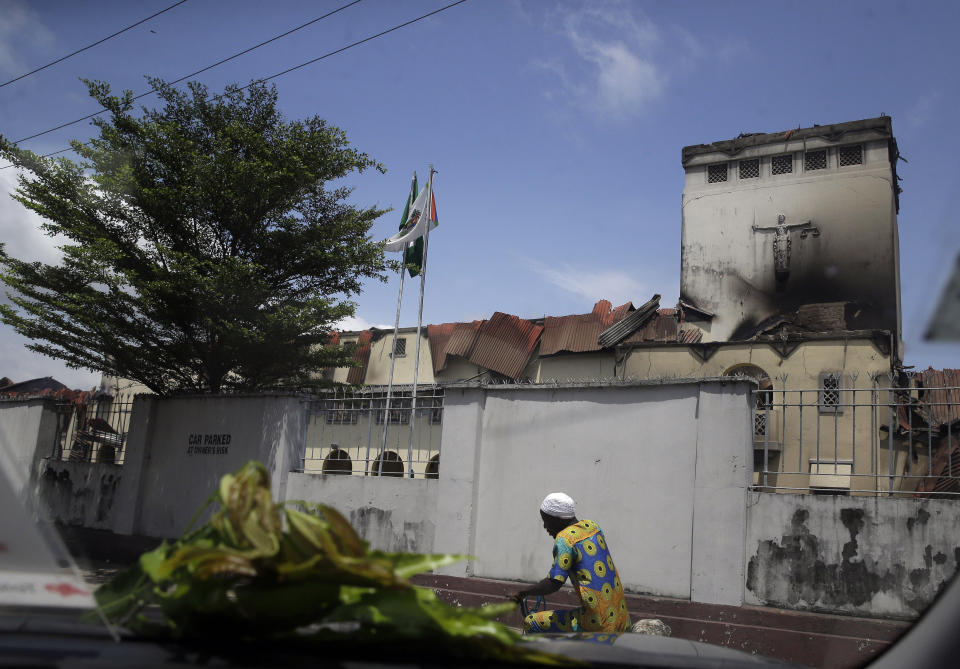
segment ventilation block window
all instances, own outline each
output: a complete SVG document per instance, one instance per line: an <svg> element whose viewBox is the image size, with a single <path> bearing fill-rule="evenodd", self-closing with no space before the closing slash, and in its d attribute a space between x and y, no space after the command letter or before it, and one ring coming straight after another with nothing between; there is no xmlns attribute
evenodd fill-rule
<svg viewBox="0 0 960 669"><path fill-rule="evenodd" d="M839 166L859 165L863 163L863 149L862 145L855 145L851 146L844 146L839 149Z"/></svg>
<svg viewBox="0 0 960 669"><path fill-rule="evenodd" d="M739 179L747 179L758 178L760 174L760 163L759 159L754 159L750 160L743 160L739 162Z"/></svg>
<svg viewBox="0 0 960 669"><path fill-rule="evenodd" d="M396 338L395 344L393 353L394 357L406 357L406 338Z"/></svg>
<svg viewBox="0 0 960 669"><path fill-rule="evenodd" d="M824 169L827 167L827 151L825 150L808 151L805 155L804 166L805 171L810 171Z"/></svg>
<svg viewBox="0 0 960 669"><path fill-rule="evenodd" d="M786 154L784 155L773 156L771 164L771 170L773 175L788 174L793 172L793 154Z"/></svg>
<svg viewBox="0 0 960 669"><path fill-rule="evenodd" d="M721 164L708 165L708 183L726 182L728 178L728 167L726 163Z"/></svg>
<svg viewBox="0 0 960 669"><path fill-rule="evenodd" d="M837 373L828 372L820 374L819 387L819 408L821 413L841 413L841 399L842 379L841 375Z"/></svg>

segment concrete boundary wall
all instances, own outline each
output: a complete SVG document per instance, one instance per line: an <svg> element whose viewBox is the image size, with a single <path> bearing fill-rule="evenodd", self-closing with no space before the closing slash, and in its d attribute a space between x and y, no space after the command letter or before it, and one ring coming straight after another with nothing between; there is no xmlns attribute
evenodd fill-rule
<svg viewBox="0 0 960 669"><path fill-rule="evenodd" d="M19 446L4 445L6 460L37 466L20 474L26 482L32 477L56 520L75 526L157 538L177 537L223 475L254 459L265 463L272 476L275 498L327 503L341 510L376 549L469 554L473 559L444 568L442 575L533 582L549 569L551 541L542 528L536 507L546 493L564 489L577 499L580 517L595 519L604 529L627 591L728 607L745 604L908 619L926 607L960 564L960 506L955 501L755 493L747 489L752 468L751 382L729 378L691 381L533 385L458 384L446 387L440 479L435 480L298 473L309 413L301 396L281 395L160 398L140 395L135 402L124 465L43 461L52 428L42 401L0 408L0 435Z"/></svg>
<svg viewBox="0 0 960 669"><path fill-rule="evenodd" d="M302 500L333 506L343 513L374 549L389 551L433 552L435 539L438 480L300 473L289 473L286 486L286 501Z"/></svg>
<svg viewBox="0 0 960 669"><path fill-rule="evenodd" d="M37 398L33 399L0 401L0 448L4 467L17 495L21 496L32 489L37 477L41 460L51 454L57 429L56 401L51 398Z"/></svg>
<svg viewBox="0 0 960 669"><path fill-rule="evenodd" d="M542 528L537 509L544 494L565 489L578 500L579 516L594 519L603 527L626 589L722 604L741 604L743 576L744 499L752 466L749 398L753 385L745 380L717 380L652 383L581 383L550 386L457 384L446 388L436 550L477 556L465 566L450 566L445 574L534 581L547 575L552 541Z"/></svg>
<svg viewBox="0 0 960 669"><path fill-rule="evenodd" d="M746 603L801 610L825 611L906 619L918 617L960 568L960 505L953 500L750 493L747 508L747 568L745 591Z"/></svg>

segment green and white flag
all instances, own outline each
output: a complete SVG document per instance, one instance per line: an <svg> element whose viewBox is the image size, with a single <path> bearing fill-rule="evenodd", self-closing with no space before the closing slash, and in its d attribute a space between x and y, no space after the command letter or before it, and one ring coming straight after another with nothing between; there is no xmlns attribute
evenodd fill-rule
<svg viewBox="0 0 960 669"><path fill-rule="evenodd" d="M421 270L423 253L423 236L426 232L428 223L432 229L438 225L435 199L432 195L429 185L417 194L416 189L416 182L415 177L411 187L411 192L404 210L403 222L397 234L385 241L385 250L391 252L404 252L404 263L407 264L411 276L417 276Z"/></svg>

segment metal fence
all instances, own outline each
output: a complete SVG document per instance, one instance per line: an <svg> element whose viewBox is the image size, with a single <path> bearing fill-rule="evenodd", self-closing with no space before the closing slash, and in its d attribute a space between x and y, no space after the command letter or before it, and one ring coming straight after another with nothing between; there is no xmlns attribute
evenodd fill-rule
<svg viewBox="0 0 960 669"><path fill-rule="evenodd" d="M115 396L104 395L79 402L58 402L57 407L57 430L53 445L52 458L77 462L91 462L115 464L123 464L126 453L126 441L134 395L119 394Z"/></svg>
<svg viewBox="0 0 960 669"><path fill-rule="evenodd" d="M755 391L756 408L753 415L754 485L757 489L828 494L880 495L960 498L960 388L952 386L936 387L894 387L886 375L872 377L867 383L858 385L856 376L824 375L817 389L776 389Z"/></svg>
<svg viewBox="0 0 960 669"><path fill-rule="evenodd" d="M334 389L316 396L310 400L306 446L302 461L302 471L310 473L385 476L415 478L439 478L440 444L443 416L443 388L439 386L417 386L415 398L411 386L394 386L388 401L386 387L378 387Z"/></svg>

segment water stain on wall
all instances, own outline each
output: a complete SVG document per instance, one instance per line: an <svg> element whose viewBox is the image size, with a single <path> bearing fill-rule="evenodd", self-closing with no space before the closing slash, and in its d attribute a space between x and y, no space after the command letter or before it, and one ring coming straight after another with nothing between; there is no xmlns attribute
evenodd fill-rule
<svg viewBox="0 0 960 669"><path fill-rule="evenodd" d="M350 511L350 522L361 537L370 543L372 548L381 550L413 552L427 551L432 543L432 523L425 521L418 522L404 521L396 528L392 511L371 507L365 507Z"/></svg>
<svg viewBox="0 0 960 669"><path fill-rule="evenodd" d="M863 508L844 508L840 510L840 520L849 535L849 540L842 545L840 561L831 561L824 551L822 539L811 532L807 524L810 511L801 507L794 511L789 530L779 540L761 541L748 563L746 587L765 604L793 608L865 610L878 592L903 603L905 614L918 613L927 607L952 574L949 568L934 570L934 565L946 565L947 555L929 545L925 546L922 567L913 568L903 562L882 563L860 545L859 537L867 521ZM925 525L931 515L921 508L916 517L906 521L910 531L918 524ZM954 548L954 571L960 556L960 548Z"/></svg>

